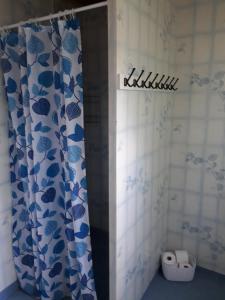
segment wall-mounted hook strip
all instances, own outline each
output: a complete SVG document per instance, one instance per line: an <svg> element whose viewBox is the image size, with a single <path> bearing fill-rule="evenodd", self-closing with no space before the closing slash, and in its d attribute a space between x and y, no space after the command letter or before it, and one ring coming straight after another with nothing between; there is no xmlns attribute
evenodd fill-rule
<svg viewBox="0 0 225 300"><path fill-rule="evenodd" d="M157 73L151 83L149 80L149 83L148 88L156 89L158 87L153 86L153 84L158 76L160 74Z"/></svg>
<svg viewBox="0 0 225 300"><path fill-rule="evenodd" d="M153 72L150 72L145 80L142 80L142 88L148 88L146 85L146 84L152 73Z"/></svg>
<svg viewBox="0 0 225 300"><path fill-rule="evenodd" d="M126 87L127 86L131 87L134 86L129 83L129 82L136 68L133 68L128 78L124 78L124 86Z"/></svg>
<svg viewBox="0 0 225 300"><path fill-rule="evenodd" d="M140 84L139 85L139 80L140 80L144 72L144 70L142 70L138 78L133 80L133 87L137 87L136 86L140 88L142 87L142 83Z"/></svg>
<svg viewBox="0 0 225 300"><path fill-rule="evenodd" d="M145 90L149 89L156 90L164 90L175 91L177 90L176 85L179 80L179 78L173 76L165 75L166 74L159 75L159 73L155 73L154 77L152 72L149 72L147 76L144 75L145 71L143 68L140 73L137 75L137 73L136 68L132 68L131 72L130 72L129 76L119 75L119 80L120 88L123 89L127 89L129 90L134 89L138 90L140 89ZM153 79L151 81L151 77L152 75Z"/></svg>
<svg viewBox="0 0 225 300"><path fill-rule="evenodd" d="M169 86L167 83L170 78L170 76L168 76L164 83L161 84L161 87L166 90L170 87Z"/></svg>

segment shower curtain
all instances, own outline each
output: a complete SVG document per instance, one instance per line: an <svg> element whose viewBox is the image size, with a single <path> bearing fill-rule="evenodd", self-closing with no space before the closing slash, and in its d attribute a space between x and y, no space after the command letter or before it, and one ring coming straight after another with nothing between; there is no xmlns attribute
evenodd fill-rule
<svg viewBox="0 0 225 300"><path fill-rule="evenodd" d="M18 32L12 31L1 36L1 65L4 75L9 115L9 137L10 173L12 189L13 239L13 252L17 276L21 287L24 291L40 299L60 300L66 297L78 300L92 300L96 299L91 256L85 163L83 117L83 102L80 29L78 21L74 18L66 21L59 20L52 22L50 26L44 26L28 24L19 28Z"/></svg>

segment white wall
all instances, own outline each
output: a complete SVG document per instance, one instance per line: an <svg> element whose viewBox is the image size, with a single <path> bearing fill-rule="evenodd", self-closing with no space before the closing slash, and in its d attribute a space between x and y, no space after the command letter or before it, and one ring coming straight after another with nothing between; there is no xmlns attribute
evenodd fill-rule
<svg viewBox="0 0 225 300"><path fill-rule="evenodd" d="M116 238L116 280L117 300L140 300L158 267L160 254L166 248L167 234L168 181L169 169L170 123L170 111L172 103L172 99L169 93L157 92L129 91L117 90L117 114L116 141L117 145L116 176L117 193L116 198L116 222L117 227ZM172 67L174 58L172 50L174 46L171 31L174 19L172 8L168 0L139 1L135 0L116 0L117 21L117 73L129 73L132 67L136 67L138 71L143 68L148 72L167 74L173 73Z"/></svg>
<svg viewBox="0 0 225 300"><path fill-rule="evenodd" d="M172 123L172 143L169 191L168 247L173 248L185 248L197 256L198 264L206 268L225 274L225 146L225 40L225 1L204 0L206 1L177 0L175 33L176 39L176 72L181 79L179 90L176 94L174 99Z"/></svg>
<svg viewBox="0 0 225 300"><path fill-rule="evenodd" d="M170 97L163 93L126 91L117 90L117 131L116 186L117 191L116 202L116 261L116 283L117 299L140 299L158 266L160 252L165 248L185 248L197 256L199 265L225 274L225 209L225 176L224 172L225 166L225 133L224 129L225 97L225 58L224 54L225 26L224 1L206 0L202 1L182 0L167 1L141 0L116 0L117 24L117 73L128 73L132 67L176 74L180 79L178 92Z"/></svg>

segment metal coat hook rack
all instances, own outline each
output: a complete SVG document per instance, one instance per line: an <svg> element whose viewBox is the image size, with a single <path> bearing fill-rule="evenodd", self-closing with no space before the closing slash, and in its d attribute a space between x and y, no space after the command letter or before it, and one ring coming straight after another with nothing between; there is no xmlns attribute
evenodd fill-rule
<svg viewBox="0 0 225 300"><path fill-rule="evenodd" d="M179 80L179 78L168 76L164 74L160 75L157 73L153 76L153 72L149 72L146 77L145 73L145 70L142 69L138 76L134 76L136 68L132 68L131 72L130 72L129 76L125 76L121 74L119 76L119 81L120 89L127 89L131 90L133 89L137 90L141 89L143 90L150 89L154 90L175 91L179 89L176 86Z"/></svg>

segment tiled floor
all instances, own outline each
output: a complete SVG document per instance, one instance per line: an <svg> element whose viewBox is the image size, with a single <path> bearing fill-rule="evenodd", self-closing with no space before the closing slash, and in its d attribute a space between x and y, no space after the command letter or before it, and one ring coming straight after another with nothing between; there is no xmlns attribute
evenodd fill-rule
<svg viewBox="0 0 225 300"><path fill-rule="evenodd" d="M9 300L33 300L36 298L33 298L27 295L19 290L17 291L8 298L6 299ZM63 299L66 300L68 300L68 298Z"/></svg>
<svg viewBox="0 0 225 300"><path fill-rule="evenodd" d="M225 300L225 276L217 273L206 270L202 268L197 268L194 280L188 283L174 282L166 281L161 273L157 274L151 283L142 300Z"/></svg>
<svg viewBox="0 0 225 300"><path fill-rule="evenodd" d="M8 298L7 300L33 300L32 298L18 290L19 291L17 291Z"/></svg>
<svg viewBox="0 0 225 300"><path fill-rule="evenodd" d="M161 273L158 273L153 280L145 294L142 300L225 300L225 276L221 275L217 273L206 270L202 268L197 268L194 280L191 282L186 283L176 282L172 282L165 280ZM8 300L33 300L32 298L26 295L20 291L16 291Z"/></svg>

